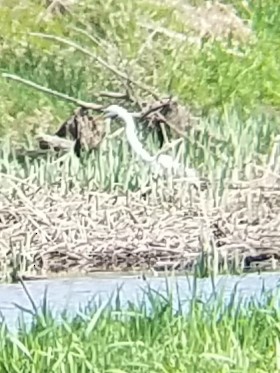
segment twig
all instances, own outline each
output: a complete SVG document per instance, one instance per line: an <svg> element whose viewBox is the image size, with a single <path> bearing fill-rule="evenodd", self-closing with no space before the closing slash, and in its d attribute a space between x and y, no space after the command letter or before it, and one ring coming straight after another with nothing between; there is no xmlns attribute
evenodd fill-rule
<svg viewBox="0 0 280 373"><path fill-rule="evenodd" d="M126 128L122 127L118 129L109 135L107 135L107 139L113 140L112 139L117 137L121 135L124 131L125 129Z"/></svg>
<svg viewBox="0 0 280 373"><path fill-rule="evenodd" d="M94 44L103 49L103 51L106 51L106 49L102 44L97 38L90 34L85 30L82 29L78 27L71 26L70 29L85 36L91 40Z"/></svg>
<svg viewBox="0 0 280 373"><path fill-rule="evenodd" d="M81 100L57 91L51 89L38 84L26 79L25 79L13 74L3 73L2 74L3 77L9 79L22 83L42 92L47 93L54 96L75 104L80 107L81 107L98 111L102 111L104 109L104 105L95 104ZM98 95L100 96L112 98L123 99L127 98L127 94L114 92L102 92ZM164 104L161 104L155 107L154 107L145 113L133 113L134 118L139 118L145 116L154 111L164 106Z"/></svg>
<svg viewBox="0 0 280 373"><path fill-rule="evenodd" d="M16 75L4 73L1 75L5 78L6 78L20 82L38 90L44 92L63 99L70 102L74 103L79 106L89 109L96 110L101 110L105 106L96 104L83 101L70 96L53 90L35 83L29 80L24 79Z"/></svg>
<svg viewBox="0 0 280 373"><path fill-rule="evenodd" d="M121 99L126 99L128 98L128 94L126 93L110 92L100 92L98 96L97 94L96 96L112 98Z"/></svg>
<svg viewBox="0 0 280 373"><path fill-rule="evenodd" d="M156 102L147 109L146 108L143 112L139 113L139 117L142 119L143 119L148 116L152 113L161 109L164 107L168 106L170 102L170 99L167 99L167 101L162 100L158 102Z"/></svg>
<svg viewBox="0 0 280 373"><path fill-rule="evenodd" d="M21 183L23 185L28 186L28 187L33 189L37 189L37 187L31 183L28 182L29 177L25 179L22 179L12 175L6 173L0 172L0 179L3 178L4 178L9 181L9 179L17 183Z"/></svg>
<svg viewBox="0 0 280 373"><path fill-rule="evenodd" d="M56 136L49 135L45 134L40 134L42 135L38 135L36 138L39 142L40 143L44 143L54 148L54 149L58 148L62 150L70 150L73 146L74 142L70 140L66 139ZM43 146L43 144L40 144L40 146Z"/></svg>
<svg viewBox="0 0 280 373"><path fill-rule="evenodd" d="M20 275L18 275L17 278L21 285L31 304L33 310L36 315L38 311L37 308L36 304L28 289Z"/></svg>
<svg viewBox="0 0 280 373"><path fill-rule="evenodd" d="M158 156L164 153L171 148L172 148L178 144L179 143L183 142L183 138L179 138L181 139L178 139L164 145L162 149L158 152L157 151L156 158L160 157Z"/></svg>
<svg viewBox="0 0 280 373"><path fill-rule="evenodd" d="M58 97L63 99L67 101L73 102L79 106L89 109L95 110L99 110L103 108L103 106L101 105L91 103L80 100L73 97L57 91L51 89L40 85L29 80L25 79L13 74L3 73L2 76L8 79L14 80L30 86L45 93L47 93ZM128 93L110 92L103 91L98 94L94 94L95 97L104 97L120 99L126 99L128 95L126 94Z"/></svg>
<svg viewBox="0 0 280 373"><path fill-rule="evenodd" d="M161 26L154 24L154 25L143 22L138 22L139 26L146 29L151 30L155 33L159 33L164 35L170 38L175 39L182 42L187 41L195 45L200 46L201 42L200 38L198 37L187 36L187 35L173 31L170 30Z"/></svg>
<svg viewBox="0 0 280 373"><path fill-rule="evenodd" d="M87 31L77 27L71 27L69 28L73 30L84 35L89 38L92 42L102 49L104 52L108 53L109 49L114 47L111 44L106 41L106 43L103 39L102 42L98 40L98 38L88 33ZM117 94L113 96L109 95L106 93L104 94L100 93L100 96L110 97L117 98L123 98L132 101L137 101L129 91L130 89L127 83L127 79L123 82L124 79L120 79L122 80L122 84L125 86L126 90L126 94Z"/></svg>
<svg viewBox="0 0 280 373"><path fill-rule="evenodd" d="M278 160L280 152L280 145L279 147L280 141L280 137L278 134L274 140L274 143L272 149L269 159L267 171L271 171L275 170L276 165L278 162Z"/></svg>
<svg viewBox="0 0 280 373"><path fill-rule="evenodd" d="M158 118L159 120L170 127L176 134L184 138L187 138L187 135L182 131L174 126L173 124L166 120L166 119L162 114L158 113L157 112Z"/></svg>
<svg viewBox="0 0 280 373"><path fill-rule="evenodd" d="M126 80L133 84L139 88L151 94L154 98L158 100L159 99L158 95L154 92L153 92L151 88L131 78L126 74L118 70L116 67L109 64L101 58L95 55L91 52L90 51L74 42L58 36L47 34L34 32L30 32L29 35L42 38L60 42L67 45L72 47L89 56L95 60L104 67L106 68L121 78Z"/></svg>

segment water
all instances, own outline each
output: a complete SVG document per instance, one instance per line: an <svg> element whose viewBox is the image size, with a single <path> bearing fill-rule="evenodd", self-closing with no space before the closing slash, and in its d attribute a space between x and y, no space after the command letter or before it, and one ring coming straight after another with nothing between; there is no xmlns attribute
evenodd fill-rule
<svg viewBox="0 0 280 373"><path fill-rule="evenodd" d="M80 309L85 307L96 297L103 302L109 300L111 295L120 287L119 292L122 306L125 307L128 301L137 303L143 299L144 294L143 289L148 290L149 286L163 295L166 295L166 279L158 277L149 278L145 280L133 277L118 277L112 278L110 275L101 277L65 278L26 282L26 285L37 306L42 304L45 289L47 288L47 294L48 304L53 313L59 316L66 309L69 316L74 316ZM261 300L261 296L263 289L268 290L276 290L280 279L280 274L276 273L266 273L261 275L255 274L251 274L244 276L220 276L215 279L214 283L209 279L197 279L197 293L202 300L207 300L213 293L213 285L217 292L222 291L224 301L229 300L233 290L237 285L237 297L241 297L246 300L253 297L257 300ZM21 284L2 284L0 287L0 310L10 331L15 332L18 327L18 318L21 313L20 309L15 304L28 309L32 309L30 302ZM191 299L193 290L193 277L179 277L170 277L168 281L170 288L174 290L181 303L187 304L187 300ZM31 324L32 316L25 314L24 319L27 326ZM178 299L174 299L174 305L176 309Z"/></svg>

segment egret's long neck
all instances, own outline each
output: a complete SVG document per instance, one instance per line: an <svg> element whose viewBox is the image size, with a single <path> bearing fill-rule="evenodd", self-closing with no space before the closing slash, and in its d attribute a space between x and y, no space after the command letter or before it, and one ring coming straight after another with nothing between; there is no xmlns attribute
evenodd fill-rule
<svg viewBox="0 0 280 373"><path fill-rule="evenodd" d="M154 161L155 158L148 153L143 147L141 143L137 137L136 132L134 120L131 114L127 113L125 113L122 117L126 124L126 133L128 141L131 147L135 152L137 154L146 162L150 162Z"/></svg>

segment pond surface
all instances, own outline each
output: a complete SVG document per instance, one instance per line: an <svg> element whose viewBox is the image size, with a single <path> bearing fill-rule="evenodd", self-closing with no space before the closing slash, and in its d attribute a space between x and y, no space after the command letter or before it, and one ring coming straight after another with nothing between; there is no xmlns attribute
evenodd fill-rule
<svg viewBox="0 0 280 373"><path fill-rule="evenodd" d="M96 296L98 300L104 301L109 300L110 296L120 287L119 291L121 304L124 308L127 304L127 300L137 303L141 302L145 296L143 290L148 290L149 286L163 295L166 295L166 278L162 277L152 277L145 280L133 276L113 277L105 274L97 277L69 278L60 278L45 280L25 282L28 290L35 302L37 306L41 306L44 296L45 289L47 288L47 294L48 304L50 308L57 316L66 309L70 317L73 316L82 308L86 307ZM265 273L263 274L250 274L243 276L218 276L213 282L210 278L197 280L196 292L202 300L206 300L213 295L213 287L217 291L223 292L223 298L225 302L229 301L231 295L233 290L237 285L237 298L240 297L245 300L253 297L257 300L261 299L262 290L276 290L280 283L280 273ZM22 313L16 305L32 310L30 302L21 284L0 284L0 310L8 326L11 331L16 331L18 327L18 317ZM168 283L170 287L176 294L174 302L175 309L178 299L187 306L187 301L191 299L193 294L194 284L192 277L179 276L175 277L168 277ZM27 325L30 325L32 318L30 314L25 314L24 319Z"/></svg>

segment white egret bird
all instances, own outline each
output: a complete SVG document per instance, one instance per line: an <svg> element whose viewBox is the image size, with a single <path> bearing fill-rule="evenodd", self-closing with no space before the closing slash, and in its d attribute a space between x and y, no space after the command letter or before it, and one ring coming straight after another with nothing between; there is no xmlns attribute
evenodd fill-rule
<svg viewBox="0 0 280 373"><path fill-rule="evenodd" d="M135 124L133 116L124 108L118 105L109 105L104 111L105 117L113 119L118 118L122 119L125 123L126 127L125 128L127 139L131 147L137 155L141 157L143 161L149 163L152 167L154 172L158 174L162 174L162 171L178 176L185 177L195 182L199 181L197 170L190 168L186 168L180 163L174 160L171 156L164 154L157 155L153 156L148 153L143 147L136 134Z"/></svg>

